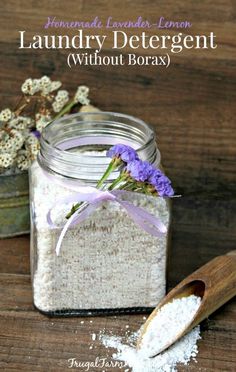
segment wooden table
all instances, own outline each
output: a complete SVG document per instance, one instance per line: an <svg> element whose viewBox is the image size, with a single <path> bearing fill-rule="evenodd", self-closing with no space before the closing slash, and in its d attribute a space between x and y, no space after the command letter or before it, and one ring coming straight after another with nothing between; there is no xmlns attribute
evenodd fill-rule
<svg viewBox="0 0 236 372"><path fill-rule="evenodd" d="M198 267L212 258L235 248L236 234L236 177L235 173L236 141L235 119L236 115L236 52L235 35L236 2L231 0L207 0L200 2L185 0L160 0L156 2L149 0L138 0L134 2L129 0L102 0L96 1L72 0L60 1L12 0L0 3L0 81L1 109L8 107L13 108L17 101L21 84L27 77L38 78L46 73L54 80L62 80L64 88L73 93L78 84L87 84L91 89L90 96L92 103L104 110L122 112L140 117L155 128L163 165L173 182L175 189L183 194L183 198L174 201L172 246L168 274L169 288ZM79 318L63 319L49 319L35 311L33 306L29 272L29 237L25 237L0 241L0 268L1 296L0 300L1 322L1 360L0 369L16 371L51 371L68 370L68 359L74 357L81 361L93 361L96 356L106 356L108 352L97 341L94 348L90 350L91 334L104 328L118 334L125 333L127 324L134 331L143 323L142 316L103 317L84 320L84 325ZM167 69L154 66L83 66L69 69L66 63L67 50L19 50L19 30L26 30L27 40L34 35L43 33L43 27L49 15L61 20L89 20L97 15L104 21L111 15L118 21L133 20L140 16L154 22L160 15L170 20L190 20L193 25L189 34L207 34L213 30L217 37L218 48L214 50L190 50L172 56L171 66ZM220 371L236 371L236 305L231 301L203 324L202 339L199 343L198 363L181 370ZM119 53L106 46L101 55L115 55ZM100 29L100 33L107 32L109 45L113 31ZM146 52L140 48L135 51L138 56ZM127 30L129 36L141 30ZM148 50L149 55L160 54L155 50ZM56 33L56 29L47 29L48 34ZM177 29L169 31L171 35L178 33ZM70 36L76 30L65 30ZM132 52L127 47L122 54Z"/></svg>
<svg viewBox="0 0 236 372"><path fill-rule="evenodd" d="M93 362L97 357L106 358L108 362L112 362L112 350L108 350L97 340L92 342L92 333L98 334L103 330L108 333L112 331L115 335L123 335L128 331L136 331L143 322L143 315L109 317L61 318L49 318L36 311L32 303L32 296L30 278L29 255L29 236L24 236L0 241L0 290L1 294L0 303L0 370L15 371L70 371L68 359L75 358L79 362ZM232 300L220 309L206 321L202 325L202 339L199 343L199 353L197 359L197 363L193 362L187 367L180 367L179 371L236 371L236 302ZM105 371L124 371L124 369L114 368L106 368ZM74 368L74 370L85 371L87 368ZM89 370L94 372L103 370L98 368ZM170 278L176 277L170 273Z"/></svg>

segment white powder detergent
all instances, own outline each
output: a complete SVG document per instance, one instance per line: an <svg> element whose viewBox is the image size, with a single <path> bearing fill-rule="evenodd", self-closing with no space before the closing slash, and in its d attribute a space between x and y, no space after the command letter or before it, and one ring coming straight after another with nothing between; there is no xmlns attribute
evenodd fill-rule
<svg viewBox="0 0 236 372"><path fill-rule="evenodd" d="M146 333L143 338L140 348L136 348L133 340L137 340L140 333L139 331L131 336L132 342L124 344L121 338L113 336L100 335L100 339L106 348L114 348L118 350L113 356L114 360L119 360L124 362L130 367L133 372L172 372L177 371L177 365L180 364L188 365L191 359L195 359L198 352L197 342L200 338L200 326L196 327L177 342L160 354L154 357L149 357L155 353L172 340L181 332L186 328L191 321L201 305L201 298L193 295L187 297L176 299L162 307L157 313L146 329Z"/></svg>
<svg viewBox="0 0 236 372"><path fill-rule="evenodd" d="M47 176L36 162L31 169L31 198L33 225L31 237L31 253L34 296L34 302L37 308L45 312L60 310L70 310L111 309L145 307L155 307L165 294L166 278L166 264L168 241L168 234L158 238L147 233L135 224L123 208L114 202L104 202L84 222L69 228L63 240L59 256L54 252L62 227L66 221L65 217L71 208L71 203L66 205L60 200L75 193ZM168 227L170 220L170 213L168 200L156 197L148 197L142 194L133 193L133 198L131 202L148 211L157 217ZM59 228L49 227L47 220L47 212L53 207L51 215L53 223Z"/></svg>

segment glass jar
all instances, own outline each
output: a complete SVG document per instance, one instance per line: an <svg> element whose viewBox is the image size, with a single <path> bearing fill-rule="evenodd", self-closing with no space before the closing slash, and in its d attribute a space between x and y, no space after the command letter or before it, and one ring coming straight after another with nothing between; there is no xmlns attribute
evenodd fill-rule
<svg viewBox="0 0 236 372"><path fill-rule="evenodd" d="M31 269L34 303L40 311L52 315L78 315L141 312L154 307L165 294L166 280L166 267L168 240L168 234L159 238L150 235L135 224L123 208L116 203L107 201L102 204L84 221L70 228L64 237L59 256L55 254L55 247L67 214L71 210L71 205L65 205L61 199L76 193L68 185L96 186L111 160L106 157L106 151L113 145L119 143L127 144L135 149L142 160L147 160L156 167L160 167L160 154L156 144L153 130L141 120L127 115L105 112L95 113L81 113L65 117L47 126L41 135L41 149L37 160L32 166L30 172L31 228ZM161 219L169 229L170 217L169 201L163 198L151 197L137 193L132 193L132 203L142 207ZM119 175L117 171L112 173L107 182L114 180ZM54 226L48 223L47 216L50 209Z"/></svg>

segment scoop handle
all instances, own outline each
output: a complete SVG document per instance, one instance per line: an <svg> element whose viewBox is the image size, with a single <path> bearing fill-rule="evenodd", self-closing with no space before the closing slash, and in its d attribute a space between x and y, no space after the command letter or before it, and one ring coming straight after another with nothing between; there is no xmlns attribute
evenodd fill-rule
<svg viewBox="0 0 236 372"><path fill-rule="evenodd" d="M194 294L202 296L202 304L190 328L192 328L206 318L224 304L236 295L236 251L233 251L223 256L218 256L200 268L180 283L180 287L186 287L187 289L190 283L196 282Z"/></svg>

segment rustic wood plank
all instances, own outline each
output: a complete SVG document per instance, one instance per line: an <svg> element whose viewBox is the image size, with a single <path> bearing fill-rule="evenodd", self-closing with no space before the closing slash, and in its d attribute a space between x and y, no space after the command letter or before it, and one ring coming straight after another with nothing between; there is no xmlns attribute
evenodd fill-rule
<svg viewBox="0 0 236 372"><path fill-rule="evenodd" d="M235 94L235 57L226 63L227 59L219 63L215 60L211 61L207 58L200 58L200 60L191 60L191 65L186 57L176 58L170 69L159 71L155 66L131 67L87 67L83 66L74 70L75 74L79 73L78 80L82 83L87 82L92 88L92 99L102 108L107 109L120 110L140 116L157 127L157 132L163 155L164 161L174 154L177 163L181 159L181 168L185 158L186 171L190 174L189 163L197 162L194 165L210 171L210 175L216 166L223 174L229 173L228 167L232 162L235 155L233 123ZM1 45L3 60L11 62L1 67L1 92L6 96L6 106L11 96L15 99L19 91L20 84L27 76L47 73L56 77L61 76L62 81L66 82L71 89L75 87L75 82L71 80L71 71L66 66L63 54L59 51L41 51L39 56L36 51L19 51L15 42L10 44L3 41ZM14 68L18 71L16 80L13 74ZM32 62L26 65L29 56ZM173 147L172 152L168 151L171 144ZM201 78L201 86L198 85ZM115 83L116 89L112 89ZM126 94L122 94L125 88Z"/></svg>
<svg viewBox="0 0 236 372"><path fill-rule="evenodd" d="M104 110L125 112L142 118L154 126L162 155L163 164L174 183L176 189L184 195L173 203L173 223L172 244L168 274L170 288L198 267L212 258L235 248L236 202L235 169L236 147L235 115L236 81L236 45L235 36L236 4L230 0L208 0L199 3L194 0L161 1L154 3L149 0L127 1L112 0L67 1L66 12L64 2L41 0L40 4L35 0L11 0L0 3L0 49L1 53L0 68L0 92L2 99L0 108L13 105L17 98L22 81L29 76L36 77L47 74L56 79L60 78L69 90L73 91L78 83L90 85L92 101ZM127 323L133 331L143 323L142 316L113 317L85 319L85 324L80 324L81 318L65 319L50 319L38 313L33 307L29 271L29 239L25 237L0 241L0 356L0 369L10 371L51 371L68 370L67 359L74 356L83 361L93 361L97 355L112 355L98 343L90 350L91 334L105 328L119 334L125 333ZM189 33L206 33L213 30L216 34L219 47L214 51L192 51L173 56L171 67L167 70L149 66L111 67L80 67L69 70L65 62L66 53L59 51L23 51L18 49L18 30L26 29L29 36L41 32L47 16L56 14L57 18L72 20L93 18L96 12L103 21L112 14L117 20L134 19L140 15L151 20L162 15L169 19L187 18L194 24ZM180 370L209 372L236 371L236 346L235 331L236 309L235 301L231 301L202 324L203 338L199 344L198 364L192 363L187 368L181 366ZM105 48L103 54L110 55L116 53ZM109 40L111 40L111 32L107 32ZM128 35L138 30L129 30ZM48 30L50 35L56 30ZM144 53L140 48L138 54ZM177 32L171 29L170 34Z"/></svg>
<svg viewBox="0 0 236 372"><path fill-rule="evenodd" d="M30 270L29 247L29 235L24 235L13 239L4 239L0 240L0 273L24 274L29 274Z"/></svg>
<svg viewBox="0 0 236 372"><path fill-rule="evenodd" d="M235 177L234 159L236 158L234 119L236 112L236 108L234 104L236 95L235 84L235 61L232 67L223 67L227 71L228 77L218 71L216 61L209 65L215 64L215 73L209 73L207 67L209 60L205 60L200 71L197 62L191 64L191 69L186 63L183 65L175 64L169 70L162 71L159 75L153 67L139 68L135 67L114 69L107 67L100 68L96 67L76 69L83 78L78 78L78 82L86 83L92 87L91 93L92 101L103 109L108 110L122 111L139 116L155 127L164 165L177 187L183 185L183 179L187 179L184 185L185 190L189 190L207 187L212 184L217 187L227 182L233 184ZM2 87L0 91L7 92L8 96L4 97L5 104L13 104L19 91L20 82L29 76L39 76L45 73L53 74L54 77L61 76L61 80L68 83L68 87L73 91L76 85L70 78L71 72L64 64L62 56L58 53L50 55L50 65L46 53L40 61L35 53L31 53L33 64L26 67L21 61L26 58L22 52L18 56L13 50L10 59L14 58L18 75L18 80L13 79L12 72L8 67L0 68L0 76ZM0 45L2 50L9 51L10 45ZM199 90L199 79L202 79L201 86ZM9 92L14 92L13 96L9 96ZM178 93L181 86L181 95Z"/></svg>
<svg viewBox="0 0 236 372"><path fill-rule="evenodd" d="M235 41L233 37L235 25L235 4L229 0L218 0L213 4L212 0L205 1L204 4L198 5L193 1L179 0L174 2L168 3L162 0L157 4L152 4L148 1L137 0L134 8L132 2L128 1L113 1L108 5L107 1L103 0L98 2L90 1L89 3L82 0L76 2L68 1L68 8L69 12L65 17L64 10L60 2L52 2L43 1L39 13L35 14L29 6L27 1L23 0L20 5L15 1L10 1L3 7L4 15L2 22L3 29L2 36L5 39L15 40L18 36L15 30L27 29L30 34L41 32L48 15L56 15L57 19L70 20L92 19L95 15L90 11L93 9L100 11L95 12L104 23L108 17L112 15L114 20L123 21L129 19L128 15L132 15L132 20L142 15L144 19L148 19L153 23L159 16L164 16L168 19L173 20L184 18L192 22L193 25L190 32L199 33L207 32L213 29L219 36L219 43L224 46L224 50L218 50L213 54L213 58L221 58L226 55L229 57L235 52ZM191 57L194 51L190 50L187 54ZM51 34L54 30L47 29L47 33ZM100 33L105 30L95 30ZM170 30L170 34L174 32L174 30ZM92 33L88 29L87 33ZM114 16L114 8L116 10ZM31 27L27 27L29 23Z"/></svg>
<svg viewBox="0 0 236 372"><path fill-rule="evenodd" d="M27 310L33 310L32 297L32 292L31 288L30 275L8 274L0 274L0 289L1 294L0 305L1 310L20 310L18 311Z"/></svg>
<svg viewBox="0 0 236 372"><path fill-rule="evenodd" d="M124 336L127 331L126 324L131 332L137 330L143 322L143 315L109 317L69 318L48 318L33 309L30 280L28 275L0 274L0 291L3 295L0 300L0 353L1 357L0 368L8 370L54 371L65 369L68 365L68 358L76 358L81 361L94 361L98 355L112 360L112 350L105 349L98 341L92 342L91 335L103 331L107 333L111 332L116 335ZM236 300L231 300L202 324L202 339L199 343L199 354L197 358L198 364L192 362L190 367L181 367L180 371L190 370L195 371L203 370L210 371L233 371L236 364L236 334L235 330L236 310ZM121 369L112 368L107 370L117 371Z"/></svg>
<svg viewBox="0 0 236 372"><path fill-rule="evenodd" d="M35 311L20 311L8 310L4 311L0 310L1 328L0 345L1 361L0 367L10 370L19 369L23 370L42 371L48 370L52 371L68 367L68 358L76 358L81 361L94 361L97 356L106 357L111 360L112 354L112 350L108 350L103 347L98 340L93 343L91 337L92 333L99 334L100 331L111 332L116 335L123 335L127 332L126 325L129 324L131 332L137 330L143 321L142 316L103 317L91 318L83 318L84 323L81 325L81 318L49 318L42 315ZM198 363L192 362L190 367L180 367L181 371L189 370L198 371L203 369L215 371L232 371L236 361L235 355L236 333L232 331L232 326L235 319L231 319L232 313L236 316L236 303L231 301L231 302L218 311L216 316L212 316L210 321L203 323L202 339L199 343L199 355L197 359ZM117 371L120 369L107 369ZM223 323L219 323L221 319Z"/></svg>

